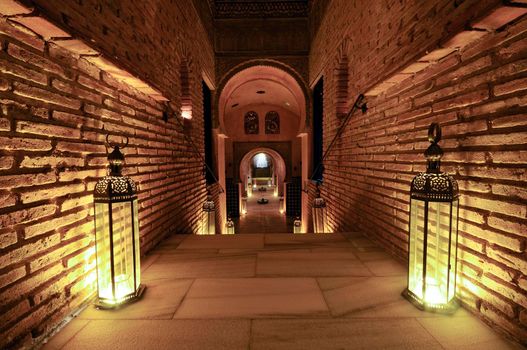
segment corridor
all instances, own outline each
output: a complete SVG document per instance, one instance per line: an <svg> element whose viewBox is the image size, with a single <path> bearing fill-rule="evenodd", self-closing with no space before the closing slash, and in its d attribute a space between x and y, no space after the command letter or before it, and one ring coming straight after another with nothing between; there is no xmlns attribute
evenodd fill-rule
<svg viewBox="0 0 527 350"><path fill-rule="evenodd" d="M0 349L40 349L45 341L48 349L419 349L510 349L527 345L527 0L438 0L410 1L304 0L0 0ZM452 317L419 311L400 294L405 288L408 299L437 310L459 301L462 306ZM94 310L94 300L114 307L144 291L137 280L142 269L146 293L137 303L112 311Z"/></svg>
<svg viewBox="0 0 527 350"><path fill-rule="evenodd" d="M247 213L242 215L235 221L236 227L236 233L293 233L293 219L280 212L280 204L279 197L274 196L272 186L263 191L255 190L250 198L247 198ZM265 204L259 204L258 201L263 198L269 201Z"/></svg>
<svg viewBox="0 0 527 350"><path fill-rule="evenodd" d="M147 287L143 299L114 311L97 310L90 304L45 346L44 350L59 349L230 349L413 349L520 349L519 345L508 342L463 308L450 316L420 312L399 295L406 285L406 268L360 234L355 233L321 235L263 234L220 236L172 235L142 260L143 282Z"/></svg>

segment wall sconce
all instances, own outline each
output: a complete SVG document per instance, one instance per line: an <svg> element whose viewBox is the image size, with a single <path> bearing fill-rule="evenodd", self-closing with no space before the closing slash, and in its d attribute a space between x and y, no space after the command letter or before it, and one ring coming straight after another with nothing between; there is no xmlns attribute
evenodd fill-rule
<svg viewBox="0 0 527 350"><path fill-rule="evenodd" d="M293 224L293 233L298 234L298 233L302 233L302 223L299 217L296 217Z"/></svg>
<svg viewBox="0 0 527 350"><path fill-rule="evenodd" d="M448 312L454 311L458 305L455 295L456 286L459 195L457 182L450 175L440 172L440 162L443 152L438 143L441 138L441 130L439 124L433 122L428 129L428 140L432 143L424 153L428 163L426 173L419 173L411 182L408 258L409 263L408 280L408 286L401 294L421 310Z"/></svg>
<svg viewBox="0 0 527 350"><path fill-rule="evenodd" d="M279 198L279 210L280 214L284 214L285 212L285 204L284 197L282 196L280 197Z"/></svg>
<svg viewBox="0 0 527 350"><path fill-rule="evenodd" d="M326 204L323 198L321 198L319 184L317 181L316 194L316 198L315 198L312 210L313 226L315 233L327 233L328 231L326 227L327 217L327 211Z"/></svg>
<svg viewBox="0 0 527 350"><path fill-rule="evenodd" d="M215 235L215 206L214 202L210 193L208 193L207 198L203 205L202 209L201 224L201 229L200 234L205 235Z"/></svg>
<svg viewBox="0 0 527 350"><path fill-rule="evenodd" d="M99 180L95 186L94 195L96 249L98 298L95 305L100 308L114 308L125 303L139 299L146 287L140 284L140 253L138 211L138 203L135 184L129 177L123 176L121 172L125 159L118 144L109 145L107 134L106 145L115 148L108 156L110 174ZM128 137L126 143L122 148L126 147L128 143Z"/></svg>
<svg viewBox="0 0 527 350"><path fill-rule="evenodd" d="M226 234L235 234L235 228L234 223L230 217L228 217L226 223Z"/></svg>

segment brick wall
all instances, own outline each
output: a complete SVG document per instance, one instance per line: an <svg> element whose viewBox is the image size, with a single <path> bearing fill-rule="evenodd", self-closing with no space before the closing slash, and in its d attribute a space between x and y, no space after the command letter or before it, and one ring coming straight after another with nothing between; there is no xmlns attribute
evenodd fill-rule
<svg viewBox="0 0 527 350"><path fill-rule="evenodd" d="M212 60L207 62L207 48L199 59L194 59L190 50L190 94L194 118L184 129L172 115L168 122L162 120L163 104L119 81L89 62L59 47L4 17L0 19L0 336L0 348L33 344L91 297L95 290L95 267L92 192L97 179L106 174L106 152L104 144L106 134L129 136L129 146L122 151L126 157L125 174L131 176L138 185L141 249L143 254L170 232L196 232L198 228L197 215L205 197L205 183L200 162L183 136L184 131L197 141L198 147L203 151L203 135L201 73L205 68L212 72ZM177 68L165 74L152 74L166 68L158 64L162 58L158 58L150 65L142 64L142 69L148 69L155 84L166 96L172 99L175 109L180 106L179 72ZM153 49L144 45L140 48L153 57ZM130 51L138 49L130 43Z"/></svg>
<svg viewBox="0 0 527 350"><path fill-rule="evenodd" d="M214 51L208 35L194 7L192 0L153 0L133 1L85 0L81 1L59 0L21 0L26 4L34 7L56 24L62 26L69 34L95 44L99 50L127 69L164 92L169 99L177 101L180 87L178 66L183 59L191 60L197 69L194 73L199 77L203 74L214 82ZM202 81L198 77L197 85Z"/></svg>
<svg viewBox="0 0 527 350"><path fill-rule="evenodd" d="M455 176L461 189L458 294L465 306L499 330L527 344L527 261L526 242L527 220L527 23L525 16L502 28L477 33L479 39L462 49L455 50L434 64L427 63L419 73L409 73L378 96L368 98L369 110L366 115L356 114L327 160L322 194L328 203L332 228L336 231L359 229L403 259L407 250L410 182L417 172L424 171L426 162L422 154L428 145L427 128L431 122L439 122L443 130L443 139L440 144L445 152L441 169ZM421 57L457 33L443 30L449 21L476 19L491 2L466 1L449 15L440 16L452 1L425 1L402 5L398 2L381 17L375 15L381 8L358 9L353 1L334 1L328 10L313 45L310 59L312 80L322 72L325 80L324 110L324 134L326 146L339 123L336 111L338 81L333 80L339 61L325 52L336 52L344 37L352 38L347 54L350 59L350 106L359 92L364 92L415 61L412 57ZM354 23L345 27L339 23ZM371 23L361 27L365 20ZM408 41L409 32L414 41Z"/></svg>

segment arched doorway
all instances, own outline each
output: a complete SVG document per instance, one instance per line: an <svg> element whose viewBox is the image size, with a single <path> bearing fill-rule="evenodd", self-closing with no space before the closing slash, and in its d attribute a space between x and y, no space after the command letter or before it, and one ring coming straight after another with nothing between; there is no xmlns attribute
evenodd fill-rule
<svg viewBox="0 0 527 350"><path fill-rule="evenodd" d="M256 148L245 154L239 166L241 183L241 197L243 202L241 215L236 221L237 233L286 233L292 231L292 219L288 219L285 213L284 196L284 181L286 177L285 162L283 158L275 151L268 148Z"/></svg>
<svg viewBox="0 0 527 350"><path fill-rule="evenodd" d="M227 190L225 198L224 215L233 214L235 218L239 212L232 201L237 195L240 203L244 196L253 194L253 189L260 189L276 201L276 208L279 213L278 199L285 194L285 185L292 181L301 184L307 177L307 147L303 139L306 135L305 126L308 105L304 86L300 84L298 76L279 66L265 65L260 62L252 66L244 65L238 72L228 74L221 82L219 92L216 98L217 124L218 128L216 133L218 166L220 183L224 183ZM277 224L267 217L266 224L258 227L266 232L278 232L269 226ZM261 168L255 167L257 156L263 164L266 160L271 166ZM275 203L270 206L261 205L259 211L267 212ZM270 171L269 176L261 175L266 171ZM249 181L252 186L257 188L248 188ZM298 193L297 197L302 198L303 194ZM282 204L282 212L286 206ZM269 185L265 187L266 180Z"/></svg>
<svg viewBox="0 0 527 350"><path fill-rule="evenodd" d="M240 180L242 184L245 196L249 194L249 184L254 185L264 184L267 181L271 181L274 190L276 188L276 197L283 196L284 192L284 185L287 173L286 168L286 163L281 154L272 149L264 147L258 147L246 153L240 162L239 168ZM269 175L268 178L264 175Z"/></svg>

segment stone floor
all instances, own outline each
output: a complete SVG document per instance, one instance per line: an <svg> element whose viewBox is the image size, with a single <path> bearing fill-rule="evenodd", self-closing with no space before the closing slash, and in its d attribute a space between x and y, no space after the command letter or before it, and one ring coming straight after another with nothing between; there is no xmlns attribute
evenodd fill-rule
<svg viewBox="0 0 527 350"><path fill-rule="evenodd" d="M222 236L197 236L177 235L169 238L143 260L143 282L148 287L142 300L114 311L102 311L90 306L45 344L44 349L266 349L517 349L521 348L502 338L483 323L461 308L452 316L420 312L400 296L406 282L406 268L358 233L325 235L261 234Z"/></svg>
<svg viewBox="0 0 527 350"><path fill-rule="evenodd" d="M293 233L293 224L294 218L289 218L284 214L280 214L279 198L274 196L274 187L270 187L264 186L267 190L262 192L255 190L253 196L247 199L247 214L241 216L235 220L236 233L252 233L256 232L263 233ZM258 204L257 201L262 198L268 199L268 204Z"/></svg>

